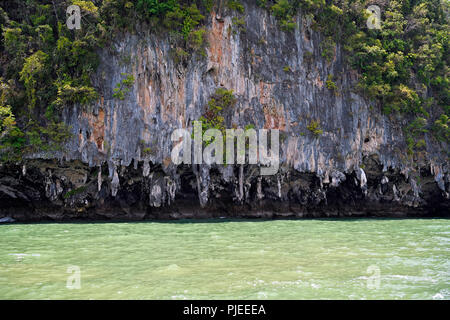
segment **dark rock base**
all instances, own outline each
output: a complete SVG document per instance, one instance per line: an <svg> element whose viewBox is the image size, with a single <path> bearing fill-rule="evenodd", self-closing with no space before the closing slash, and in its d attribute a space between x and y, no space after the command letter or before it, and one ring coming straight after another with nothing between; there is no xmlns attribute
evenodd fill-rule
<svg viewBox="0 0 450 320"><path fill-rule="evenodd" d="M50 221L101 220L195 219L214 218L257 218L264 219L287 218L310 218L377 217L450 217L448 193L440 189L429 170L421 170L419 185L392 169L384 173L374 160L367 161L366 182L354 172L336 175L326 180L312 173L300 173L292 169L280 168L278 175L260 177L256 166L228 167L226 175L223 168L204 168L185 166L174 168L164 168L160 165L146 164L142 162L126 167L111 168L106 165L92 168L80 162L59 162L55 160L30 160L25 163L0 166L0 218L9 217L21 222ZM449 188L447 181L445 187Z"/></svg>

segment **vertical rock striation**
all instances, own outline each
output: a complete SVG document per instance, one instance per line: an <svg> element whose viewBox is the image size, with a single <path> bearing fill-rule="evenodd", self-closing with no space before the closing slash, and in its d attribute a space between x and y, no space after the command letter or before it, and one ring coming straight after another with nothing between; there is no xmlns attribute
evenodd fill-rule
<svg viewBox="0 0 450 320"><path fill-rule="evenodd" d="M341 48L337 46L330 63L320 55L321 35L313 30L307 18L297 15L295 32L283 33L274 17L250 2L246 2L245 30L238 29L231 20L236 13L223 9L208 16L208 45L205 56L195 54L185 64L176 62L171 58L173 46L168 36L154 34L143 25L136 34L119 34L113 45L100 53L101 63L94 80L102 95L99 101L87 107L75 106L65 109L64 121L72 127L73 137L64 153L56 155L35 155L25 164L0 167L0 215L11 215L24 220L47 218L166 218L220 216L274 216L419 215L442 214L448 212L450 188L447 156L442 153L442 148L429 139L425 156L413 161L405 156L406 146L401 126L396 125L380 113L379 106L363 97L356 89L358 75L345 64ZM235 107L227 113L225 120L228 129L252 124L255 128L280 129L280 171L274 176L260 176L256 165L217 166L197 165L174 166L170 159L172 144L170 138L173 130L180 128L192 129L192 122L200 118L211 95L220 87L232 90L237 99ZM113 89L123 78L123 73L132 74L136 80L132 90L121 100L112 97ZM307 127L315 120L324 132L319 136L312 133ZM328 89L325 82L330 74L335 80L337 91Z"/></svg>

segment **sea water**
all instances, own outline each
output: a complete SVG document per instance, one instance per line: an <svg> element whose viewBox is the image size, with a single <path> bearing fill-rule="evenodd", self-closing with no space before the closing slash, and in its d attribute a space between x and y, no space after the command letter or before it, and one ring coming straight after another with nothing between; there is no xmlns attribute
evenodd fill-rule
<svg viewBox="0 0 450 320"><path fill-rule="evenodd" d="M162 222L106 223L57 223L0 225L0 299L450 299L450 219L368 219L332 220L217 220Z"/></svg>

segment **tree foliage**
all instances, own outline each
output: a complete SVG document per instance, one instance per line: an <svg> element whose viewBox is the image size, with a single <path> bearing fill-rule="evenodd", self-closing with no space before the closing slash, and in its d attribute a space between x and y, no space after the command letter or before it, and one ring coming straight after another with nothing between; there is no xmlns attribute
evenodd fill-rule
<svg viewBox="0 0 450 320"><path fill-rule="evenodd" d="M90 81L99 61L98 47L110 45L118 30L133 33L140 27L170 37L173 49L171 55L177 62L184 63L197 53L204 55L207 32L205 27L206 17L218 2L213 0L103 0L99 1L69 0L11 0L0 3L0 75L1 79L0 120L0 153L16 158L29 151L57 149L69 137L68 130L61 122L62 110L73 105L85 105L98 98L98 93ZM450 94L449 89L449 49L448 0L405 0L377 1L382 11L381 30L369 30L366 25L367 17L366 8L373 2L364 0L257 0L256 3L265 8L278 20L282 29L289 33L298 27L300 10L304 19L321 34L320 54L330 63L334 61L337 43L344 49L348 64L360 73L359 90L377 102L386 115L399 115L408 121L408 148L413 151L422 148L424 135L431 132L438 142L449 143ZM79 5L82 15L82 30L69 30L66 26L66 8L72 4ZM245 8L240 0L223 0L221 4L241 17ZM119 99L130 89L126 76L114 93ZM215 104L208 107L213 111L222 107L215 97ZM326 86L337 92L331 77ZM215 120L220 122L220 111Z"/></svg>
<svg viewBox="0 0 450 320"><path fill-rule="evenodd" d="M299 11L310 21L313 28L322 34L322 41L320 46L321 54L330 64L333 59L336 43L340 43L345 50L347 61L352 67L359 71L360 76L359 89L368 96L378 101L382 111L387 115L395 113L403 115L413 127L419 122L428 130L434 127L433 131L435 138L448 144L448 137L445 133L445 123L450 111L449 70L448 63L450 58L449 47L449 2L444 0L396 0L375 2L381 7L381 30L367 29L366 22L368 18L365 8L374 3L370 1L337 0L333 1L317 0L258 0L259 5L268 9L280 22L280 26L288 32L293 31L297 26L294 18ZM421 131L416 138L422 140L425 132Z"/></svg>

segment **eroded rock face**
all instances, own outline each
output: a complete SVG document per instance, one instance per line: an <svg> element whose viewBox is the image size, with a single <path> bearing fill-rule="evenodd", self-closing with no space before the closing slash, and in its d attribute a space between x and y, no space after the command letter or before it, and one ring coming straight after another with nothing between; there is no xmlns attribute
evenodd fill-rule
<svg viewBox="0 0 450 320"><path fill-rule="evenodd" d="M14 216L19 219L126 218L166 218L224 216L316 216L438 214L449 212L450 182L447 157L444 153L448 146L440 146L427 136L427 151L424 157L411 160L406 157L406 146L400 121L392 122L380 113L380 107L356 92L357 74L344 63L345 58L339 45L330 63L320 55L321 35L312 30L307 18L297 16L297 29L291 33L281 31L275 18L246 0L246 31L237 31L232 21L234 13L225 9L208 17L208 45L205 57L197 54L184 64L176 64L171 57L172 45L168 37L153 34L143 26L135 35L119 35L112 48L100 52L101 64L94 80L102 96L97 103L87 107L74 106L65 108L64 121L72 127L73 137L64 153L51 156L40 154L22 164L0 167L0 215ZM170 160L172 145L170 138L173 130L180 128L192 129L192 122L202 115L210 97L219 86L233 90L237 100L237 105L226 113L225 120L228 129L253 124L255 128L280 129L280 170L276 175L260 177L258 166L230 166L185 165L176 167ZM122 73L131 73L136 80L131 92L122 100L112 98L113 88L123 78ZM315 119L324 132L319 136L312 134L307 127ZM325 82L331 73L338 91L328 89Z"/></svg>
<svg viewBox="0 0 450 320"><path fill-rule="evenodd" d="M228 180L224 179L220 168L203 166L195 171L189 166L180 166L169 176L159 164L139 162L136 166L121 167L113 172L118 178L108 178L109 172L107 164L100 167L91 167L80 162L66 162L63 167L55 161L34 160L27 164L28 175L23 176L19 165L1 166L0 171L0 198L1 204L0 217L11 217L20 221L88 219L152 219L230 217L324 217L379 216L399 217L410 216L448 216L449 202L447 196L449 185L447 181L445 193L440 189L430 170L422 172L420 183L411 177L407 178L400 171L390 169L382 173L380 162L379 172L369 167L364 185L356 172L342 173L326 181L314 173L299 172L293 168L283 167L275 176L260 176L258 167L254 165L227 166ZM147 177L143 174L148 164L150 173ZM81 187L76 187L81 184L79 177L85 177ZM52 171L51 179L48 173L50 167ZM364 163L368 166L370 161L365 159ZM115 182L120 179L120 188ZM103 183L99 185L99 175Z"/></svg>

